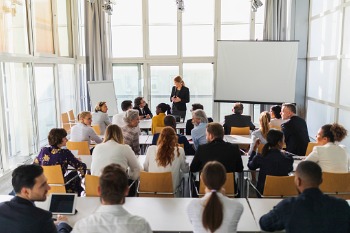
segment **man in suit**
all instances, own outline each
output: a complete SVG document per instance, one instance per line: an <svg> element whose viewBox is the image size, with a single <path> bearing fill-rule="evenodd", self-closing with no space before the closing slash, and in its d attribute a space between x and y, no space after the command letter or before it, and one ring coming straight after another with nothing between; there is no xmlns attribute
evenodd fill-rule
<svg viewBox="0 0 350 233"><path fill-rule="evenodd" d="M146 102L143 98L144 97L136 97L134 101L134 109L139 111L139 118L140 120L145 119L149 119L153 117L153 115L149 108L148 109L148 104Z"/></svg>
<svg viewBox="0 0 350 233"><path fill-rule="evenodd" d="M192 119L188 119L186 123L186 135L191 135L191 131L194 127L193 122L192 124ZM193 106L192 107L191 112L192 112L198 109L204 110L204 108L202 104L196 103L191 105ZM209 124L211 122L213 122L213 120L210 116L208 119Z"/></svg>
<svg viewBox="0 0 350 233"><path fill-rule="evenodd" d="M47 178L44 176L42 167L37 165L31 164L33 165L21 165L14 170L12 174L12 183L16 196L9 201L0 204L0 224L2 233L46 233L69 232L73 229L64 221L68 221L66 217L59 216L58 218L59 222L54 223L51 212L39 208L35 206L34 201L46 201L46 196L50 187L47 183Z"/></svg>
<svg viewBox="0 0 350 233"><path fill-rule="evenodd" d="M225 121L223 126L224 126L226 136L227 135L229 135L231 131L231 127L250 127L250 130L254 130L255 129L255 125L253 124L251 120L251 116L243 115L242 116L243 110L243 104L239 103L235 103L232 110L233 110L234 114L229 115L225 116Z"/></svg>
<svg viewBox="0 0 350 233"><path fill-rule="evenodd" d="M282 107L281 115L283 120L289 120L281 125L281 127L285 137L286 151L300 156L304 156L306 152L307 147L310 140L309 141L308 129L305 120L296 115L296 108L294 104L288 103L284 103Z"/></svg>
<svg viewBox="0 0 350 233"><path fill-rule="evenodd" d="M294 233L295 232L299 233L328 232L341 232L346 233L350 232L350 208L348 203L344 200L326 195L321 192L319 187L322 182L322 171L318 164L310 161L304 161L298 164L295 174L295 185L300 194L298 197L289 198L282 201L269 212L261 217L259 223L262 230L267 231L280 231L285 229L286 232Z"/></svg>

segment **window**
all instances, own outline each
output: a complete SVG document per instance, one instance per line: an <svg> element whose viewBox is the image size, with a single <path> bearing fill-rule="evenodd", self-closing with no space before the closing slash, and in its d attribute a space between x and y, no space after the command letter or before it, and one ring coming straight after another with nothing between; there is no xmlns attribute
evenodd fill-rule
<svg viewBox="0 0 350 233"><path fill-rule="evenodd" d="M74 71L74 65L68 64L60 64L62 65L58 65L58 77L59 83L60 105L60 109L61 113L66 112L73 109L75 113L76 111L76 89Z"/></svg>
<svg viewBox="0 0 350 233"><path fill-rule="evenodd" d="M70 5L70 1L64 0L58 0L56 1L57 5L57 19L58 35L59 51L59 55L62 56L72 57L72 41L71 30Z"/></svg>
<svg viewBox="0 0 350 233"><path fill-rule="evenodd" d="M341 78L340 85L340 100L339 100L341 105L350 106L350 94L349 90L350 84L350 59L343 59L342 62Z"/></svg>
<svg viewBox="0 0 350 233"><path fill-rule="evenodd" d="M78 29L79 51L79 55L81 56L85 56L85 24L84 20L85 22L84 16L85 18L85 10L84 8L85 4L89 4L87 2L83 0L79 0L78 2L77 0L78 8Z"/></svg>
<svg viewBox="0 0 350 233"><path fill-rule="evenodd" d="M79 77L78 76L79 88L79 97L80 97L79 101L81 109L85 110L89 109L90 104L87 101L87 87L86 68L86 64L79 64L79 69L78 73Z"/></svg>

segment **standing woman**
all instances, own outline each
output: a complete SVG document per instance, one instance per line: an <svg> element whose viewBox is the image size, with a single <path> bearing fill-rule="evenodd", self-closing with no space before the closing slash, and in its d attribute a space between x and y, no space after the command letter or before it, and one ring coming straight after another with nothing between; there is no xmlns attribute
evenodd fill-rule
<svg viewBox="0 0 350 233"><path fill-rule="evenodd" d="M184 120L186 116L186 109L187 111L186 105L190 100L190 95L189 88L186 87L184 82L182 78L178 76L174 78L174 85L171 92L170 101L173 102L172 109L172 115L176 116L180 116Z"/></svg>
<svg viewBox="0 0 350 233"><path fill-rule="evenodd" d="M93 140L98 144L102 142L102 140L95 132L91 126L92 120L92 116L90 112L84 111L85 112L81 112L78 116L79 123L74 126L71 128L70 141L77 142L88 141L89 146L91 144L91 140Z"/></svg>
<svg viewBox="0 0 350 233"><path fill-rule="evenodd" d="M206 163L201 174L201 178L206 187L205 191L206 193L204 197L199 199L193 199L189 204L187 208L187 212L190 220L193 226L193 233L200 232L237 232L237 226L243 210L243 205L235 200L227 197L222 193L224 184L226 180L226 171L224 166L220 162L214 161Z"/></svg>
<svg viewBox="0 0 350 233"><path fill-rule="evenodd" d="M111 124L111 122L109 118L107 113L108 109L106 102L98 102L96 106L95 107L95 111L96 112L92 113L92 125L99 125L101 131L101 135L103 135L105 132L107 126Z"/></svg>

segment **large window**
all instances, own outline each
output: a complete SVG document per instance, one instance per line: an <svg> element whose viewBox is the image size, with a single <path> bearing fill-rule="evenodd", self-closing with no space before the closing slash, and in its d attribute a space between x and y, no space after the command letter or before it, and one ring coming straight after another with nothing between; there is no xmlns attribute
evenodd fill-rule
<svg viewBox="0 0 350 233"><path fill-rule="evenodd" d="M70 20L71 22L70 11L70 0L58 0L56 1L57 5L57 25L58 33L59 55L62 56L67 56L72 57L72 44L71 25Z"/></svg>
<svg viewBox="0 0 350 233"><path fill-rule="evenodd" d="M59 82L60 106L61 113L66 112L70 110L76 111L77 102L76 101L76 82L74 72L74 65L68 64L60 64L62 65L58 65L58 78Z"/></svg>

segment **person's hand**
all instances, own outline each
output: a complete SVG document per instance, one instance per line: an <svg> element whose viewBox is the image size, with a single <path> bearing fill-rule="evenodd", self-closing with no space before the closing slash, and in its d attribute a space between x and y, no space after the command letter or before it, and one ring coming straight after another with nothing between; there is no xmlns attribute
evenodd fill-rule
<svg viewBox="0 0 350 233"><path fill-rule="evenodd" d="M141 120L145 118L143 117L145 116L141 115L139 116L139 120Z"/></svg>
<svg viewBox="0 0 350 233"><path fill-rule="evenodd" d="M180 102L181 100L182 99L178 97L176 98L177 102Z"/></svg>
<svg viewBox="0 0 350 233"><path fill-rule="evenodd" d="M57 219L58 220L54 221L55 225L59 224L61 222L67 222L68 224L68 217L63 215L57 215Z"/></svg>
<svg viewBox="0 0 350 233"><path fill-rule="evenodd" d="M151 118L149 114L147 114L146 117L146 119L150 119Z"/></svg>
<svg viewBox="0 0 350 233"><path fill-rule="evenodd" d="M172 102L176 102L176 97L174 96L171 98Z"/></svg>

